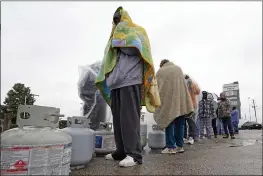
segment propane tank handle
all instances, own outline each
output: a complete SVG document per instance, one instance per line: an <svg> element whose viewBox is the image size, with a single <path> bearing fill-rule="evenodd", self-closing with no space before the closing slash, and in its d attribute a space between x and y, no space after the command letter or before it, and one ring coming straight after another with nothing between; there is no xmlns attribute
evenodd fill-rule
<svg viewBox="0 0 263 176"><path fill-rule="evenodd" d="M86 119L88 118L84 116L75 116L71 117L71 122L70 127L75 128L89 128L90 119Z"/></svg>
<svg viewBox="0 0 263 176"><path fill-rule="evenodd" d="M49 116L53 116L60 117L64 117L66 115L63 114L59 114L51 113L47 115Z"/></svg>
<svg viewBox="0 0 263 176"><path fill-rule="evenodd" d="M72 122L71 117L68 117L67 120L67 127L70 127L71 125L71 120Z"/></svg>
<svg viewBox="0 0 263 176"><path fill-rule="evenodd" d="M23 128L25 126L45 127L57 128L59 125L59 117L64 117L64 115L60 114L60 110L59 108L43 106L29 105L20 105L18 106L17 117L17 124L19 128Z"/></svg>
<svg viewBox="0 0 263 176"><path fill-rule="evenodd" d="M153 131L157 131L159 129L158 125L154 124L153 123L152 128Z"/></svg>
<svg viewBox="0 0 263 176"><path fill-rule="evenodd" d="M110 122L106 122L107 130L110 131L111 131L113 127L111 126L114 125Z"/></svg>
<svg viewBox="0 0 263 176"><path fill-rule="evenodd" d="M106 129L107 126L105 122L100 122L99 127L101 129Z"/></svg>
<svg viewBox="0 0 263 176"><path fill-rule="evenodd" d="M105 129L103 130L111 131L112 129L112 123L110 122L100 122L100 126L99 124L100 128L101 129Z"/></svg>

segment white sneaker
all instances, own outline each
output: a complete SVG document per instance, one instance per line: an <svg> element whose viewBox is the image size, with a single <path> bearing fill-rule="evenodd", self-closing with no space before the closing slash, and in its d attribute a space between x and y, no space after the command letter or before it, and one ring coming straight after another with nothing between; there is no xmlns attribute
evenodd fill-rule
<svg viewBox="0 0 263 176"><path fill-rule="evenodd" d="M183 153L184 151L183 147L176 147L175 152L178 153Z"/></svg>
<svg viewBox="0 0 263 176"><path fill-rule="evenodd" d="M193 145L194 143L194 139L191 137L190 136L187 142L188 144Z"/></svg>
<svg viewBox="0 0 263 176"><path fill-rule="evenodd" d="M114 160L112 156L112 154L107 154L105 157L106 160Z"/></svg>
<svg viewBox="0 0 263 176"><path fill-rule="evenodd" d="M174 149L170 149L166 148L160 152L163 154L175 154L176 153Z"/></svg>
<svg viewBox="0 0 263 176"><path fill-rule="evenodd" d="M188 140L186 138L182 139L184 140L184 144L187 144Z"/></svg>
<svg viewBox="0 0 263 176"><path fill-rule="evenodd" d="M127 156L126 158L119 162L119 166L122 167L129 167L137 165L138 163L133 160L135 159L130 156Z"/></svg>

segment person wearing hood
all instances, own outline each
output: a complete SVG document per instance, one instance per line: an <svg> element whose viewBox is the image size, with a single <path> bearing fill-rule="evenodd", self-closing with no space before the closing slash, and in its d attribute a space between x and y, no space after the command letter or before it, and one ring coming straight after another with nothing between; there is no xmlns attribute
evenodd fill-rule
<svg viewBox="0 0 263 176"><path fill-rule="evenodd" d="M212 119L214 115L214 109L212 101L208 99L208 93L205 91L203 91L202 94L202 100L199 102L198 107L199 105L198 113L200 124L200 137L201 139L204 138L205 134L204 133L204 128L206 128L207 137L210 139L211 139L212 133Z"/></svg>
<svg viewBox="0 0 263 176"><path fill-rule="evenodd" d="M234 132L231 119L231 108L230 101L226 98L224 92L220 93L220 102L218 104L218 117L222 119L223 126L225 134L223 137L224 138L229 138L229 133L231 137L231 139L235 139L234 134Z"/></svg>
<svg viewBox="0 0 263 176"><path fill-rule="evenodd" d="M231 116L232 118L232 123L234 130L234 131L237 135L239 132L238 126L239 122L239 113L235 106L232 108Z"/></svg>
<svg viewBox="0 0 263 176"><path fill-rule="evenodd" d="M212 94L210 92L207 97L208 99L208 100L212 101L213 106L214 110L213 112L214 112L213 116L212 117L212 126L214 134L214 137L217 138L217 133L218 135L217 130L217 110L218 106L216 101L214 99Z"/></svg>
<svg viewBox="0 0 263 176"><path fill-rule="evenodd" d="M185 141L183 140L184 134L184 128L185 118L191 115L194 111L193 105L191 99L188 89L186 85L182 69L178 66L166 59L163 59L160 64L160 68L156 74L159 91L161 102L161 106L157 108L154 114L154 119L157 124L161 129L165 129L166 141L166 148L160 153L165 154L171 154L180 153L184 152L183 146Z"/></svg>
<svg viewBox="0 0 263 176"><path fill-rule="evenodd" d="M148 36L144 28L135 24L131 19L127 12L120 6L115 12L113 18L113 25L111 34L104 52L104 57L102 65L96 80L96 85L102 94L107 103L110 105L113 117L113 123L116 151L105 156L105 159L110 160L119 160L119 166L124 167L130 167L138 164L142 164L142 148L140 140L140 114L141 106L146 106L147 110L154 113L156 107L160 106L160 100L155 75Z"/></svg>
<svg viewBox="0 0 263 176"><path fill-rule="evenodd" d="M184 137L186 139L186 143L190 144L194 144L194 139L197 139L196 130L196 125L195 121L196 121L195 117L196 117L195 113L193 113L192 116L188 117L185 118ZM189 75L186 74L184 78L185 78L185 82L187 86L189 93L190 94L192 103L194 108L194 112L196 111L197 107L197 102L196 98L200 93L200 89L197 83L192 80L189 76ZM189 128L187 129L187 123ZM187 137L187 132L188 130L188 135Z"/></svg>

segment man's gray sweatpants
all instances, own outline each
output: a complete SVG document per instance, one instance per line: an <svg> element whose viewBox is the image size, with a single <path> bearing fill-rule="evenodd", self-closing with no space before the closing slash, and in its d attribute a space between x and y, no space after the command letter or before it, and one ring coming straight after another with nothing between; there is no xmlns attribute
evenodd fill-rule
<svg viewBox="0 0 263 176"><path fill-rule="evenodd" d="M116 160L122 160L128 155L132 157L140 164L142 163L142 149L140 141L140 116L141 104L140 106L141 100L141 85L134 85L125 87L115 89L111 91L111 108L113 116L113 122L115 141L117 150L111 156Z"/></svg>

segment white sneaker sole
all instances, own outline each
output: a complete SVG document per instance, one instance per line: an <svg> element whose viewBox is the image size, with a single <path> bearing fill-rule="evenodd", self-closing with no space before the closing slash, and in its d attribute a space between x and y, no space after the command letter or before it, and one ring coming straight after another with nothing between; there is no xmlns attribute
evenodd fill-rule
<svg viewBox="0 0 263 176"><path fill-rule="evenodd" d="M163 152L162 150L161 154L175 154L177 152L175 151L171 151L173 152L167 151Z"/></svg>
<svg viewBox="0 0 263 176"><path fill-rule="evenodd" d="M122 167L130 167L138 165L138 163L136 162L132 163L128 163L124 164L119 163L119 166Z"/></svg>
<svg viewBox="0 0 263 176"><path fill-rule="evenodd" d="M106 155L105 158L107 160L114 160L112 156L113 155L109 156Z"/></svg>
<svg viewBox="0 0 263 176"><path fill-rule="evenodd" d="M174 152L179 153L184 153L184 150L177 150Z"/></svg>

